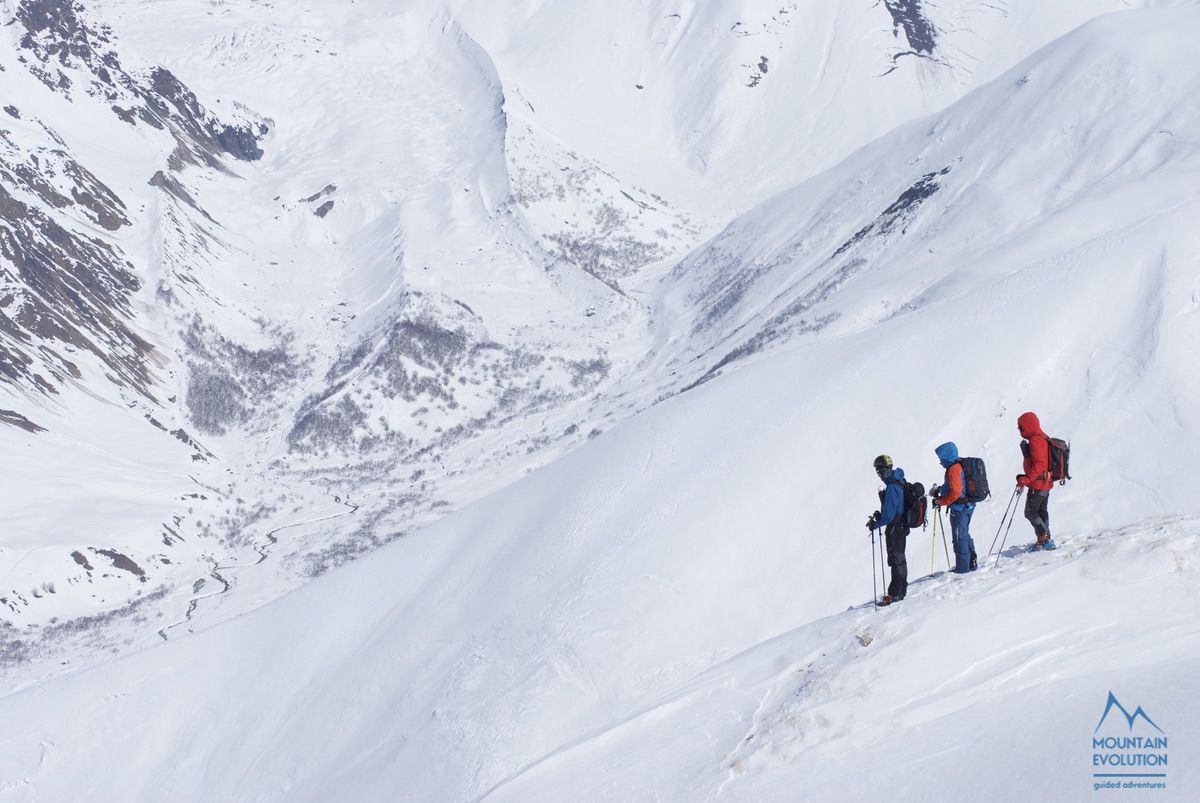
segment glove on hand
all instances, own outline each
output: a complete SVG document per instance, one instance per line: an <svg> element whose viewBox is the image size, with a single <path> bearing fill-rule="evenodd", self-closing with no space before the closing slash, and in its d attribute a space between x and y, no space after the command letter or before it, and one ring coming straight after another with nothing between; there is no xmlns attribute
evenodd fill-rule
<svg viewBox="0 0 1200 803"><path fill-rule="evenodd" d="M878 523L880 515L878 511L869 516L867 521L866 526L868 530L874 530L878 528Z"/></svg>

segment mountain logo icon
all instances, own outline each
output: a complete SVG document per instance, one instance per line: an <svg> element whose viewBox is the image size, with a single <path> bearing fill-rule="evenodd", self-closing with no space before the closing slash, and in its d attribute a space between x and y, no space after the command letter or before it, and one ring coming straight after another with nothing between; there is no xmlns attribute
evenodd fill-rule
<svg viewBox="0 0 1200 803"><path fill-rule="evenodd" d="M1118 710L1125 719L1131 732L1135 720L1142 719L1160 733L1165 733L1146 713L1140 705L1136 708L1132 714L1124 707L1110 690L1104 711L1094 731L1098 731L1114 708Z"/></svg>

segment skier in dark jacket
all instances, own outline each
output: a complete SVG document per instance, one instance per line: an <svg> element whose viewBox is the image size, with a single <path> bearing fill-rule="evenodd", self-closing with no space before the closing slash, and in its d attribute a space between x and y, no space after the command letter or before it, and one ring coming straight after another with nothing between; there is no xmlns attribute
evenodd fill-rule
<svg viewBox="0 0 1200 803"><path fill-rule="evenodd" d="M1021 446L1024 458L1023 473L1016 476L1017 485L1028 490L1024 514L1034 529L1036 540L1030 547L1031 551L1057 549L1049 530L1048 498L1053 485L1049 463L1049 439L1042 430L1037 415L1032 412L1024 412L1018 419L1018 430L1023 439Z"/></svg>
<svg viewBox="0 0 1200 803"><path fill-rule="evenodd" d="M907 591L906 539L910 531L904 511L904 471L894 466L889 455L881 455L874 460L875 471L886 487L879 493L881 509L873 514L866 523L869 530L883 528L887 553L887 561L891 571L891 578L885 595L877 603L885 606L904 599Z"/></svg>
<svg viewBox="0 0 1200 803"><path fill-rule="evenodd" d="M934 507L948 506L955 555L955 566L953 572L961 574L977 569L977 558L969 527L975 504L965 500L965 486L962 466L959 462L959 453L955 443L947 442L938 446L934 451L945 470L945 483L940 486L934 485L929 491Z"/></svg>

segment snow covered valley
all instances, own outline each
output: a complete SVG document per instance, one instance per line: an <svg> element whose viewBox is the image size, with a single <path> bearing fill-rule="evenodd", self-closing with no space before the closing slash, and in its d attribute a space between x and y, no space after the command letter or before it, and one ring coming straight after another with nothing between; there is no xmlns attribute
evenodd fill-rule
<svg viewBox="0 0 1200 803"><path fill-rule="evenodd" d="M296 4L247 0L0 0L0 54L0 681L0 800L932 800L1085 799L1102 794L1190 801L1200 780L1197 594L1200 506L1190 467L1200 448L1200 58L1200 3L1084 0L789 2L662 0L325 0ZM918 529L908 538L909 597L874 611L879 568L863 519L879 505L871 459L886 452L916 481L942 482L934 447L947 439L987 461L994 490L972 522L981 571L950 575L940 535ZM1030 408L1072 447L1072 480L1050 494L1056 552L1025 553L1032 532L1018 510L1002 556L986 555L1022 461L1015 418ZM1129 736L1164 738L1164 764L1124 746Z"/></svg>

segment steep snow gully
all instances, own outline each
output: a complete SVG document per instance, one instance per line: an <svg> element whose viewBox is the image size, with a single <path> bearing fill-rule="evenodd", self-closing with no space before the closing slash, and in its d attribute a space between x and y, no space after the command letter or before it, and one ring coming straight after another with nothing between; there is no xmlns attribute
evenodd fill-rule
<svg viewBox="0 0 1200 803"><path fill-rule="evenodd" d="M0 800L729 801L1194 799L1200 781L1200 575L1196 346L1200 336L1200 3L1181 0L783 0L411 0L320 0L295 8L248 0L0 0L0 488L0 771ZM862 521L878 505L872 458L888 452L914 481L942 480L934 448L948 439L987 462L994 492L972 519L981 570L959 577L929 528L908 538L909 596L875 611L871 588L881 569ZM1002 556L985 556L1021 462L1016 418L1028 409L1073 446L1072 480L1049 497L1057 552L1024 552L1032 532L1018 509Z"/></svg>

